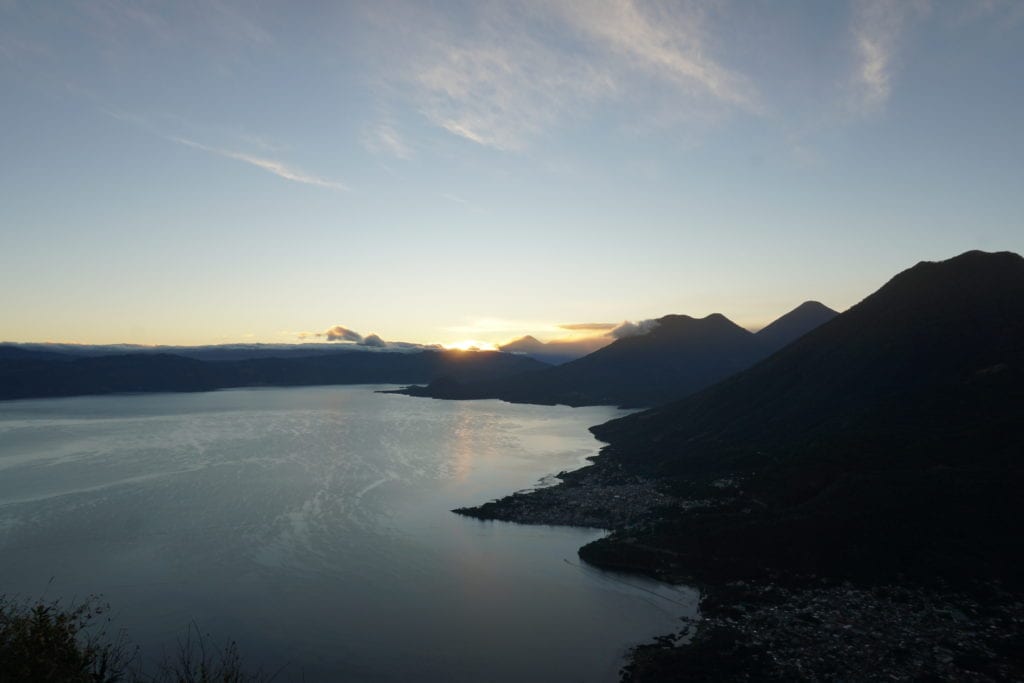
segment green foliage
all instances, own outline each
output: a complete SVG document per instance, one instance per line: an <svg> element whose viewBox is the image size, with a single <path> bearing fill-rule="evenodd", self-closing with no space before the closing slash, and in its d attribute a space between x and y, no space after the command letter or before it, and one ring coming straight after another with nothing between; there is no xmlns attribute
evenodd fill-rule
<svg viewBox="0 0 1024 683"><path fill-rule="evenodd" d="M112 639L108 635L109 619L105 617L108 607L93 596L78 604L65 605L59 601L16 601L0 595L0 683L117 683L123 681L133 683L257 683L272 680L261 673L245 672L236 644L232 641L220 648L209 648L210 635L202 633L194 623L190 626L184 639L179 641L176 656L159 662L153 674L143 672L136 648L120 632Z"/></svg>
<svg viewBox="0 0 1024 683"><path fill-rule="evenodd" d="M134 653L120 636L112 642L107 641L106 627L109 622L103 618L107 608L93 596L79 604L65 607L59 601L26 603L0 597L0 681L58 681L72 683L113 683L123 680Z"/></svg>

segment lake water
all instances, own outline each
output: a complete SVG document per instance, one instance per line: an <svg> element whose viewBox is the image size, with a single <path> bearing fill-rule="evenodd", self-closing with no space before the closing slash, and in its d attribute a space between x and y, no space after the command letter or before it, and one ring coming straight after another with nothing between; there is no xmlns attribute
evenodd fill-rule
<svg viewBox="0 0 1024 683"><path fill-rule="evenodd" d="M579 563L577 548L601 535L595 531L474 521L452 514L450 508L478 503L537 484L544 475L578 467L600 447L586 429L621 413L613 409L528 406L489 401L450 402L375 393L376 386L249 390L0 402L0 594L66 599L100 593L147 662L173 651L192 621L218 643L235 639L245 662L271 672L284 667L276 680L615 681L627 647L679 628L681 617L695 614L696 592L638 578L601 572Z"/></svg>

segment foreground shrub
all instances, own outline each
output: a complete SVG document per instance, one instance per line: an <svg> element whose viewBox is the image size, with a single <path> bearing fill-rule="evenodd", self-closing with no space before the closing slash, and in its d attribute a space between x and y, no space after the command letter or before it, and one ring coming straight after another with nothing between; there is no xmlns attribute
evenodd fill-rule
<svg viewBox="0 0 1024 683"><path fill-rule="evenodd" d="M0 595L0 683L239 683L260 683L272 680L261 673L248 673L243 668L237 646L233 641L220 648L208 647L210 636L202 633L195 624L190 626L174 657L166 657L156 667L156 673L143 673L137 646L132 646L121 631L112 638L108 632L110 621L105 615L109 607L93 595L80 603L66 605L58 601L16 601Z"/></svg>
<svg viewBox="0 0 1024 683"><path fill-rule="evenodd" d="M134 653L120 635L111 643L105 630L109 622L102 617L107 608L93 596L79 604L65 607L59 601L26 603L13 601L0 595L0 681L56 681L72 683L115 683L123 680Z"/></svg>

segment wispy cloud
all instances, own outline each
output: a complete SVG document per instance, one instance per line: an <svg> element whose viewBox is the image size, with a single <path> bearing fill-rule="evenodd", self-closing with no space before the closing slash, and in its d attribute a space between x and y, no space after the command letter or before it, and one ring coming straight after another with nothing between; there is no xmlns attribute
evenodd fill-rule
<svg viewBox="0 0 1024 683"><path fill-rule="evenodd" d="M571 324L562 324L558 326L560 329L574 331L607 331L613 329L619 325L616 323L573 323Z"/></svg>
<svg viewBox="0 0 1024 683"><path fill-rule="evenodd" d="M380 123L365 132L362 139L364 147L375 153L384 153L403 160L412 159L415 155L411 146L406 142L401 134L389 123Z"/></svg>
<svg viewBox="0 0 1024 683"><path fill-rule="evenodd" d="M385 341L378 334L372 333L365 336L349 328L340 325L336 325L322 332L302 332L294 333L300 341L319 338L324 339L328 342L340 342L343 346L354 347L359 347L367 349L382 349L400 351L414 351L428 349L436 349L441 347L434 344L425 344L397 341Z"/></svg>
<svg viewBox="0 0 1024 683"><path fill-rule="evenodd" d="M648 319L636 322L628 321L623 322L607 333L610 336L616 339L621 339L646 334L657 327L661 322L656 319Z"/></svg>
<svg viewBox="0 0 1024 683"><path fill-rule="evenodd" d="M183 145L251 165L290 181L330 189L344 191L352 191L349 186L338 181L323 178L289 166L279 161L255 156L240 152L208 146L185 138L171 136L171 140Z"/></svg>
<svg viewBox="0 0 1024 683"><path fill-rule="evenodd" d="M280 161L247 153L203 144L182 136L167 134L161 130L162 126L154 124L149 118L128 112L103 102L87 91L79 93L92 100L99 111L112 118L169 141L202 151L245 163L256 167L290 181L341 191L352 191L349 186L337 180L326 179L290 166ZM241 134L235 136L253 145L258 146L270 151L281 151L284 147L253 136Z"/></svg>
<svg viewBox="0 0 1024 683"><path fill-rule="evenodd" d="M656 318L638 321L623 321L619 323L584 323L564 324L558 325L560 329L577 332L588 332L593 333L597 336L617 339L644 334L658 326L659 322Z"/></svg>
<svg viewBox="0 0 1024 683"><path fill-rule="evenodd" d="M207 146L184 138L172 138L179 143L197 149L246 163L271 173L277 176L291 181L335 190L350 191L350 187L338 181L322 178L288 166L281 162L240 152Z"/></svg>
<svg viewBox="0 0 1024 683"><path fill-rule="evenodd" d="M915 15L927 11L928 5L925 0L859 0L855 3L852 30L856 60L854 75L854 90L857 107L866 112L875 111L885 105L892 92L894 61L898 52L900 40L910 19Z"/></svg>
<svg viewBox="0 0 1024 683"><path fill-rule="evenodd" d="M686 5L658 6L626 0L595 0L583 4L560 0L526 0L512 5L476 4L460 12L440 17L420 7L406 10L416 15L417 34L403 36L396 77L412 85L417 108L437 127L473 143L501 150L522 150L535 138L557 126L587 116L597 104L624 101L641 92L670 98L673 111L710 105L721 110L759 108L757 93L748 79L713 58L715 43L700 13ZM378 22L394 31L386 18Z"/></svg>
<svg viewBox="0 0 1024 683"><path fill-rule="evenodd" d="M523 33L497 40L445 45L429 56L416 69L415 79L423 100L423 111L432 122L452 134L481 145L507 151L521 149L527 140L557 121L568 108L607 95L615 87L609 76L599 68L573 56L561 54Z"/></svg>
<svg viewBox="0 0 1024 683"><path fill-rule="evenodd" d="M636 67L687 90L692 94L703 94L726 103L752 108L756 106L754 89L746 78L728 69L708 55L709 34L701 14L696 8L681 4L670 10L651 3L638 3L634 0L605 0L583 4L563 0L557 4L569 25L600 43L603 49L626 58Z"/></svg>
<svg viewBox="0 0 1024 683"><path fill-rule="evenodd" d="M328 341L342 341L363 342L363 336L355 331L340 325L337 325L316 336L325 336Z"/></svg>

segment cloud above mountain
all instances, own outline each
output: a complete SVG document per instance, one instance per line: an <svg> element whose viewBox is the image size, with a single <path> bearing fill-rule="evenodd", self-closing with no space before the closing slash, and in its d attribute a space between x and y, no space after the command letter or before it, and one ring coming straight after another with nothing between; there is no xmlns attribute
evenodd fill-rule
<svg viewBox="0 0 1024 683"><path fill-rule="evenodd" d="M593 323L595 322L561 324L557 326L561 329L573 332L592 332L594 337L607 337L615 340L645 334L655 328L658 324L658 320L653 319L636 321L623 321L619 323Z"/></svg>
<svg viewBox="0 0 1024 683"><path fill-rule="evenodd" d="M435 344L429 345L397 341L387 341L374 332L364 336L356 331L341 325L336 325L324 331L315 333L305 332L297 334L300 340L306 340L312 338L319 338L324 339L328 342L337 342L369 349L384 349L409 351L427 349L436 349L443 348Z"/></svg>
<svg viewBox="0 0 1024 683"><path fill-rule="evenodd" d="M363 336L353 330L337 325L318 335L319 336L326 337L327 341L346 341L359 343L363 342Z"/></svg>
<svg viewBox="0 0 1024 683"><path fill-rule="evenodd" d="M628 321L624 321L609 332L608 335L616 339L621 339L646 334L658 326L659 321L655 319L648 319L636 322Z"/></svg>

